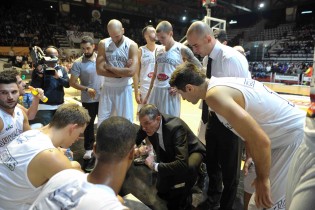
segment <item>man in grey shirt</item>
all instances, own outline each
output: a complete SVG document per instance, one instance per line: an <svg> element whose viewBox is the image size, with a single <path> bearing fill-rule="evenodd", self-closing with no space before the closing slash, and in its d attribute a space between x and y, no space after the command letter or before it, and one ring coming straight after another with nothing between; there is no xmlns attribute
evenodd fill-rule
<svg viewBox="0 0 315 210"><path fill-rule="evenodd" d="M101 83L101 78L96 72L96 59L97 55L94 51L95 46L93 38L87 36L83 36L81 43L81 48L84 54L76 60L74 62L71 70L70 85L74 88L81 91L81 98L82 106L88 110L91 120L89 124L84 132L84 143L85 153L82 159L90 159L92 155L93 144L95 140L94 133L94 123L96 115L98 114L99 98ZM80 79L80 82L77 80Z"/></svg>

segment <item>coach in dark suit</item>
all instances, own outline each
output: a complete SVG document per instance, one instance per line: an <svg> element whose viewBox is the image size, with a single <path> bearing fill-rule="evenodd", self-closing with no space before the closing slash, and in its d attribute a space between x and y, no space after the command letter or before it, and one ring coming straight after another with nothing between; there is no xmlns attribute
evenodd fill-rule
<svg viewBox="0 0 315 210"><path fill-rule="evenodd" d="M149 104L142 107L139 113L140 128L137 135L137 146L147 137L153 146L156 156L156 161L153 156L149 156L144 163L158 174L156 186L159 196L167 201L168 209L176 210L191 209L191 189L196 181L198 176L198 170L205 154L205 148L184 121L179 118L164 114L161 114L157 108L153 105Z"/></svg>

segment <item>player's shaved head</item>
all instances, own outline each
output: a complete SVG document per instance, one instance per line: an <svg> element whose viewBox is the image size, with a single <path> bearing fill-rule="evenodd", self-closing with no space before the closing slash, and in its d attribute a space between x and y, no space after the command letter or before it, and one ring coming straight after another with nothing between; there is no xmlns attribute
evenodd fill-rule
<svg viewBox="0 0 315 210"><path fill-rule="evenodd" d="M107 27L108 30L116 30L114 31L122 30L123 27L121 22L120 21L116 19L113 19L109 21Z"/></svg>
<svg viewBox="0 0 315 210"><path fill-rule="evenodd" d="M171 23L167 21L162 21L157 25L156 30L157 33L163 32L168 33L172 31L173 31L173 29Z"/></svg>

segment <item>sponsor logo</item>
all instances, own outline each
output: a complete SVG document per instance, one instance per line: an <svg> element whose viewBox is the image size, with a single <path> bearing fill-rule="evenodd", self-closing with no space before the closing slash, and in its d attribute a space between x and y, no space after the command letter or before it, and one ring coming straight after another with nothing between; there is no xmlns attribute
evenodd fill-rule
<svg viewBox="0 0 315 210"><path fill-rule="evenodd" d="M7 131L13 128L13 124L9 125L8 126L5 130Z"/></svg>
<svg viewBox="0 0 315 210"><path fill-rule="evenodd" d="M164 81L169 79L169 76L163 73L157 75L157 79L160 81Z"/></svg>

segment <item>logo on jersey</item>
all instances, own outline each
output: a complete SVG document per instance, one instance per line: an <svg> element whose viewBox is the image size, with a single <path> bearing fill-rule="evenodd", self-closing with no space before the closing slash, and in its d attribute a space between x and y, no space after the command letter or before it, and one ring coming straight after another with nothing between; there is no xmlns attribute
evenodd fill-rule
<svg viewBox="0 0 315 210"><path fill-rule="evenodd" d="M147 75L150 79L151 78L153 77L153 73L155 72L151 72Z"/></svg>
<svg viewBox="0 0 315 210"><path fill-rule="evenodd" d="M169 79L169 76L163 73L157 75L157 79L160 81L164 81Z"/></svg>
<svg viewBox="0 0 315 210"><path fill-rule="evenodd" d="M7 131L13 128L13 124L10 125L9 124L5 130Z"/></svg>

